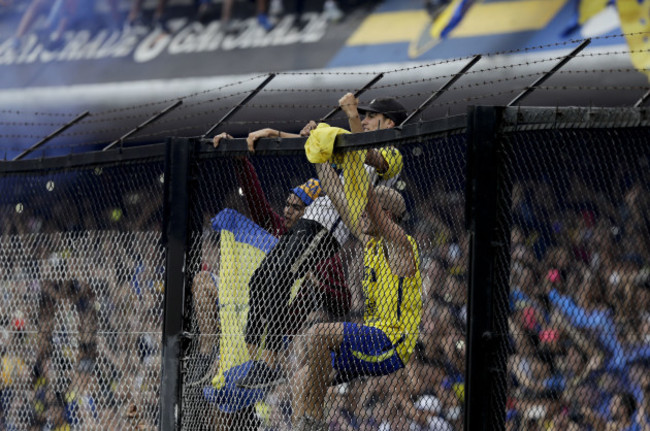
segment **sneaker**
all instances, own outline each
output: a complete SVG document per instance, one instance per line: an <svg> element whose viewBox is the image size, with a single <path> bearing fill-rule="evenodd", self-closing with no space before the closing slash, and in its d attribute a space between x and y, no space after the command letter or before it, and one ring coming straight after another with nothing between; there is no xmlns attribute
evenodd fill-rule
<svg viewBox="0 0 650 431"><path fill-rule="evenodd" d="M282 0L271 0L270 6L269 9L269 15L274 16L278 16L282 14L283 12L283 5Z"/></svg>
<svg viewBox="0 0 650 431"><path fill-rule="evenodd" d="M197 21L205 25L212 19L213 13L212 7L210 3L202 2L199 6L196 17Z"/></svg>
<svg viewBox="0 0 650 431"><path fill-rule="evenodd" d="M273 369L264 362L262 361L254 361L252 367L246 375L235 382L235 386L246 389L260 389L285 382L286 380L281 369L278 367Z"/></svg>
<svg viewBox="0 0 650 431"><path fill-rule="evenodd" d="M166 20L164 17L160 17L155 20L155 26L154 24L155 29L162 33L166 34L170 34L172 33L170 29L167 24Z"/></svg>
<svg viewBox="0 0 650 431"><path fill-rule="evenodd" d="M270 31L273 27L273 25L266 14L262 13L261 13L257 15L258 22L266 31Z"/></svg>
<svg viewBox="0 0 650 431"><path fill-rule="evenodd" d="M339 21L343 16L343 12L339 8L337 4L332 0L326 0L324 7L323 14L324 18L328 21L335 22Z"/></svg>

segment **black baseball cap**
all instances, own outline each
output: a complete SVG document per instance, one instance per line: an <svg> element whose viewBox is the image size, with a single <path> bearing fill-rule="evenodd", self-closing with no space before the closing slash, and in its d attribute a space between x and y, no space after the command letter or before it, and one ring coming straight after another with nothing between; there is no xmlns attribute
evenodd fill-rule
<svg viewBox="0 0 650 431"><path fill-rule="evenodd" d="M367 105L358 106L358 111L363 114L367 112L379 113L392 120L396 125L400 125L407 117L407 112L404 106L395 99L393 98L378 98L373 100Z"/></svg>

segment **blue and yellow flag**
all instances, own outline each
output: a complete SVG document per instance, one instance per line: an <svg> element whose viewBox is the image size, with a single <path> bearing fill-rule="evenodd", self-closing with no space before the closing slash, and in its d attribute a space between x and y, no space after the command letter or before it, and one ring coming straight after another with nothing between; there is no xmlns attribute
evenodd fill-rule
<svg viewBox="0 0 650 431"><path fill-rule="evenodd" d="M636 69L644 73L650 80L650 0L630 0L620 1L616 1L621 24L621 28L626 37L630 52L630 57L633 64Z"/></svg>
<svg viewBox="0 0 650 431"><path fill-rule="evenodd" d="M251 366L250 357L245 340L245 335L249 306L249 280L265 256L277 244L278 239L241 214L231 209L224 209L211 220L213 229L220 233L219 314L221 330L219 371L212 381L212 387L204 388L204 394L207 400L216 404L223 412L234 412L264 398L264 390L248 390L235 387L234 382L247 373Z"/></svg>
<svg viewBox="0 0 650 431"><path fill-rule="evenodd" d="M453 0L435 20L430 30L431 36L435 39L443 39L460 23L468 9L472 6L475 0Z"/></svg>
<svg viewBox="0 0 650 431"><path fill-rule="evenodd" d="M573 0L573 19L568 28L564 31L563 36L567 37L579 29L588 21L596 15L603 11L607 7L614 4L614 0Z"/></svg>

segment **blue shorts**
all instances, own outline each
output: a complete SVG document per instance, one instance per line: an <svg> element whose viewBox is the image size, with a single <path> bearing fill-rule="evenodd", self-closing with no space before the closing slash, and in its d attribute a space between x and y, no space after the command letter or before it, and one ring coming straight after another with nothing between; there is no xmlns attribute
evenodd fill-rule
<svg viewBox="0 0 650 431"><path fill-rule="evenodd" d="M380 329L349 322L344 322L344 332L343 341L338 352L331 352L332 365L337 374L332 384L338 384L350 381L361 376L380 376L390 374L404 367L404 366L392 343L384 332Z"/></svg>

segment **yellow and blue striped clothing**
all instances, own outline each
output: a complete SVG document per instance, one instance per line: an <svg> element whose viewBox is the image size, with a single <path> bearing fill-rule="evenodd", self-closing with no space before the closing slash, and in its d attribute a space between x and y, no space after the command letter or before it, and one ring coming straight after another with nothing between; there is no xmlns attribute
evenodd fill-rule
<svg viewBox="0 0 650 431"><path fill-rule="evenodd" d="M419 254L417 245L414 238L407 236L412 247L416 268L415 274L410 277L401 277L394 275L390 269L385 252L383 239L371 238L366 245L364 257L364 274L362 283L365 300L364 325L380 329L388 336L403 363L407 363L414 348L418 337L422 306L422 298L421 294L422 280L419 264Z"/></svg>

